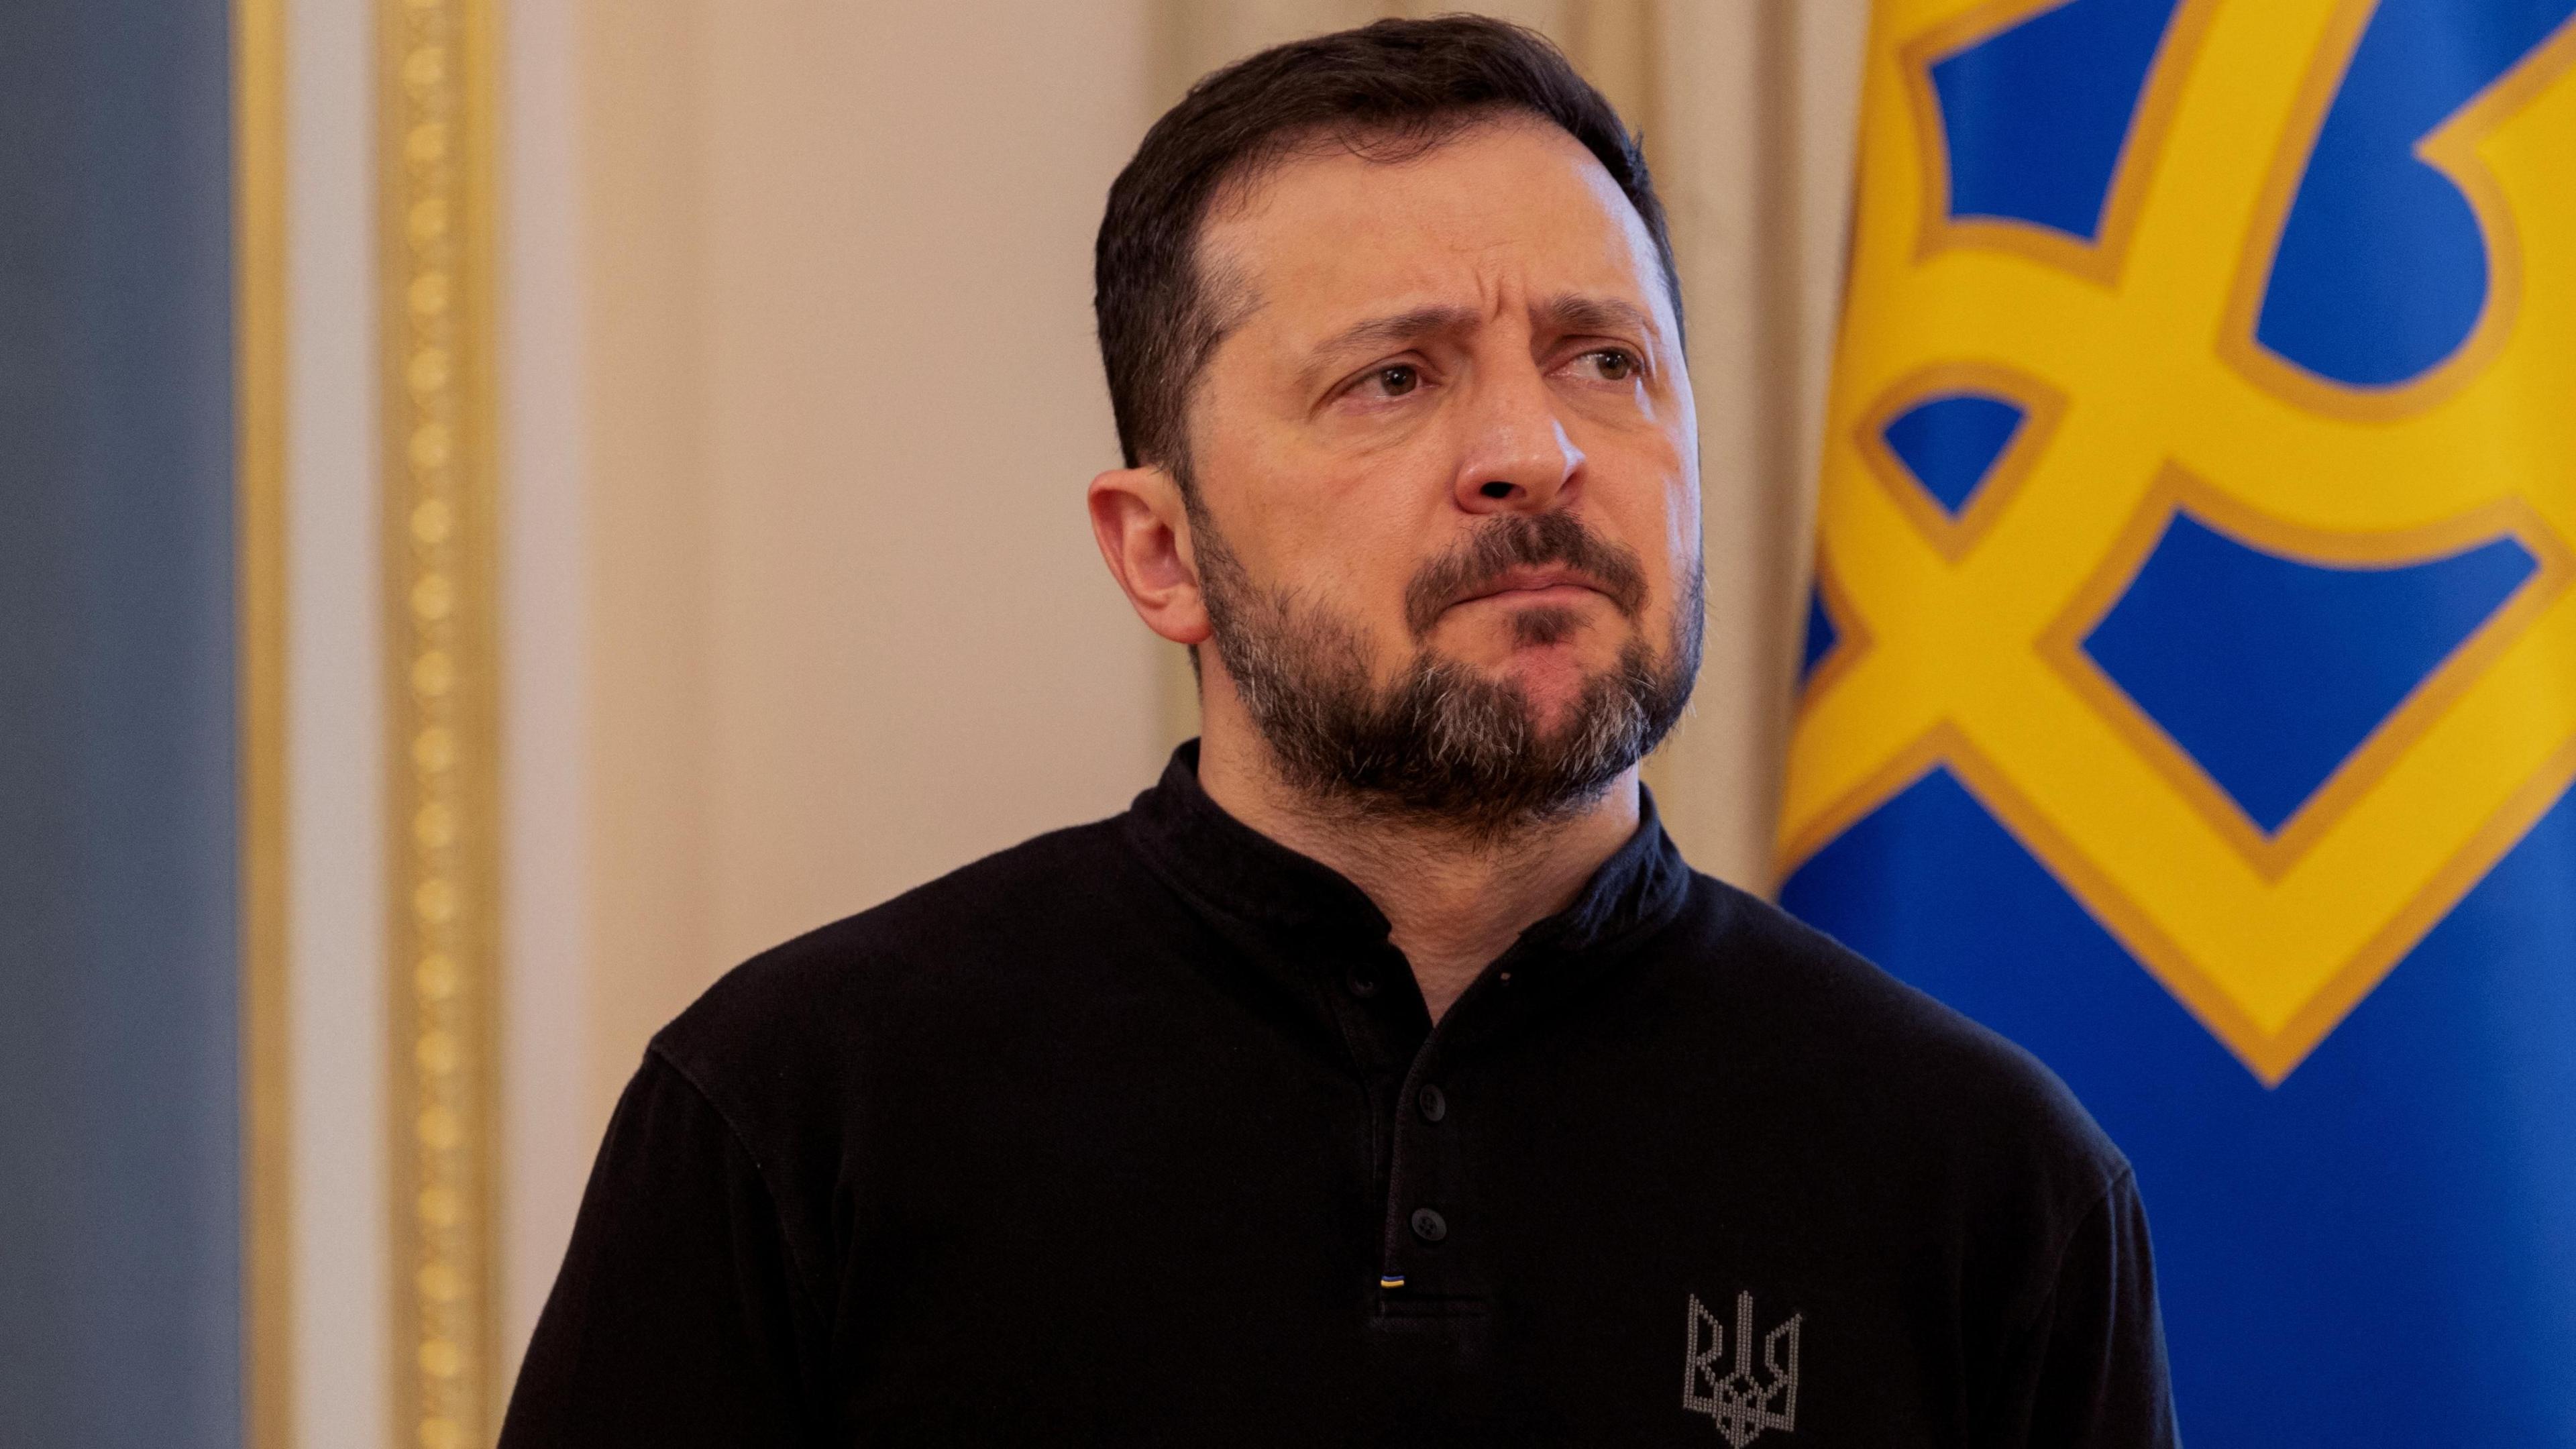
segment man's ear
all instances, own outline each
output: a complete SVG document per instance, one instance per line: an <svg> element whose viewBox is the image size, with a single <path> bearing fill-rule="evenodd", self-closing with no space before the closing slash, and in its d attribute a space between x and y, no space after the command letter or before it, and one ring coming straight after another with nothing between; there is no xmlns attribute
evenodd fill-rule
<svg viewBox="0 0 2576 1449"><path fill-rule="evenodd" d="M1187 516L1176 479L1162 466L1150 466L1103 471L1089 485L1087 502L1095 536L1108 567L1145 623L1163 638L1185 645L1197 645L1210 637L1211 630L1189 540Z"/></svg>

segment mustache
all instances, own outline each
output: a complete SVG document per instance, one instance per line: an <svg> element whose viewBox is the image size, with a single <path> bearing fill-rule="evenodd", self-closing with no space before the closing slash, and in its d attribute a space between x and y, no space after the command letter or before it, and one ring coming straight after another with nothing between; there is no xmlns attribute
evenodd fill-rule
<svg viewBox="0 0 2576 1449"><path fill-rule="evenodd" d="M1448 552L1423 566L1406 588L1405 611L1408 627L1417 641L1427 635L1450 604L1487 589L1512 568L1562 565L1585 576L1632 622L1641 617L1647 590L1643 568L1633 550L1597 536L1569 512L1497 516Z"/></svg>

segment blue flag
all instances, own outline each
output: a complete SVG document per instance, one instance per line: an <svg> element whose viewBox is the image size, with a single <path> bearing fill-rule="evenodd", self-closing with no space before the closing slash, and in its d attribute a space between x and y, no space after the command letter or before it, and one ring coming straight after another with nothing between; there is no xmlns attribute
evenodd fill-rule
<svg viewBox="0 0 2576 1449"><path fill-rule="evenodd" d="M2197 1446L2576 1446L2576 517L2576 0L1879 0L1868 53L1854 245L1821 480L1817 577L1781 829L1787 907L2036 1052L2066 1078L2133 1160L2152 1215L2182 1423Z"/></svg>

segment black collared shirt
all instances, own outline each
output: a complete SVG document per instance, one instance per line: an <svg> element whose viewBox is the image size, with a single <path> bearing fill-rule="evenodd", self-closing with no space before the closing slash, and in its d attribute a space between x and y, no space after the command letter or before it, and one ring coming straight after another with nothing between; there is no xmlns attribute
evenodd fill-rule
<svg viewBox="0 0 2576 1449"><path fill-rule="evenodd" d="M1200 790L1189 745L1126 815L1035 839L744 964L659 1035L616 1113L510 1407L505 1448L673 1445L1842 1445L2166 1446L2174 1437L2143 1216L2125 1163L2053 1076L2022 1053L1756 900L1687 868L1652 815L1564 912L1532 927L1434 1025L1381 913L1347 880L1231 819Z"/></svg>

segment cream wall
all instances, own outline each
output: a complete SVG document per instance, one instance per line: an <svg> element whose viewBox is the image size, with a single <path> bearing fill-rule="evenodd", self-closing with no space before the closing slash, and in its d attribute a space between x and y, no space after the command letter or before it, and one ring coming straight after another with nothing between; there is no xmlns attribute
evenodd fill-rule
<svg viewBox="0 0 2576 1449"><path fill-rule="evenodd" d="M1101 569L1083 517L1083 485L1117 455L1089 329L1089 241L1101 195L1147 120L1147 16L1141 0L1071 6L1039 0L935 5L619 3L586 6L581 30L589 540L592 1117L600 1121L648 1035L733 961L1041 830L1115 811L1152 776L1160 753L1153 646Z"/></svg>
<svg viewBox="0 0 2576 1449"><path fill-rule="evenodd" d="M385 932L384 669L378 505L372 39L367 8L350 0L293 0L285 6L287 316L285 417L287 978L291 1267L288 1393L294 1442L305 1445L367 1444L388 1427L389 1268Z"/></svg>

